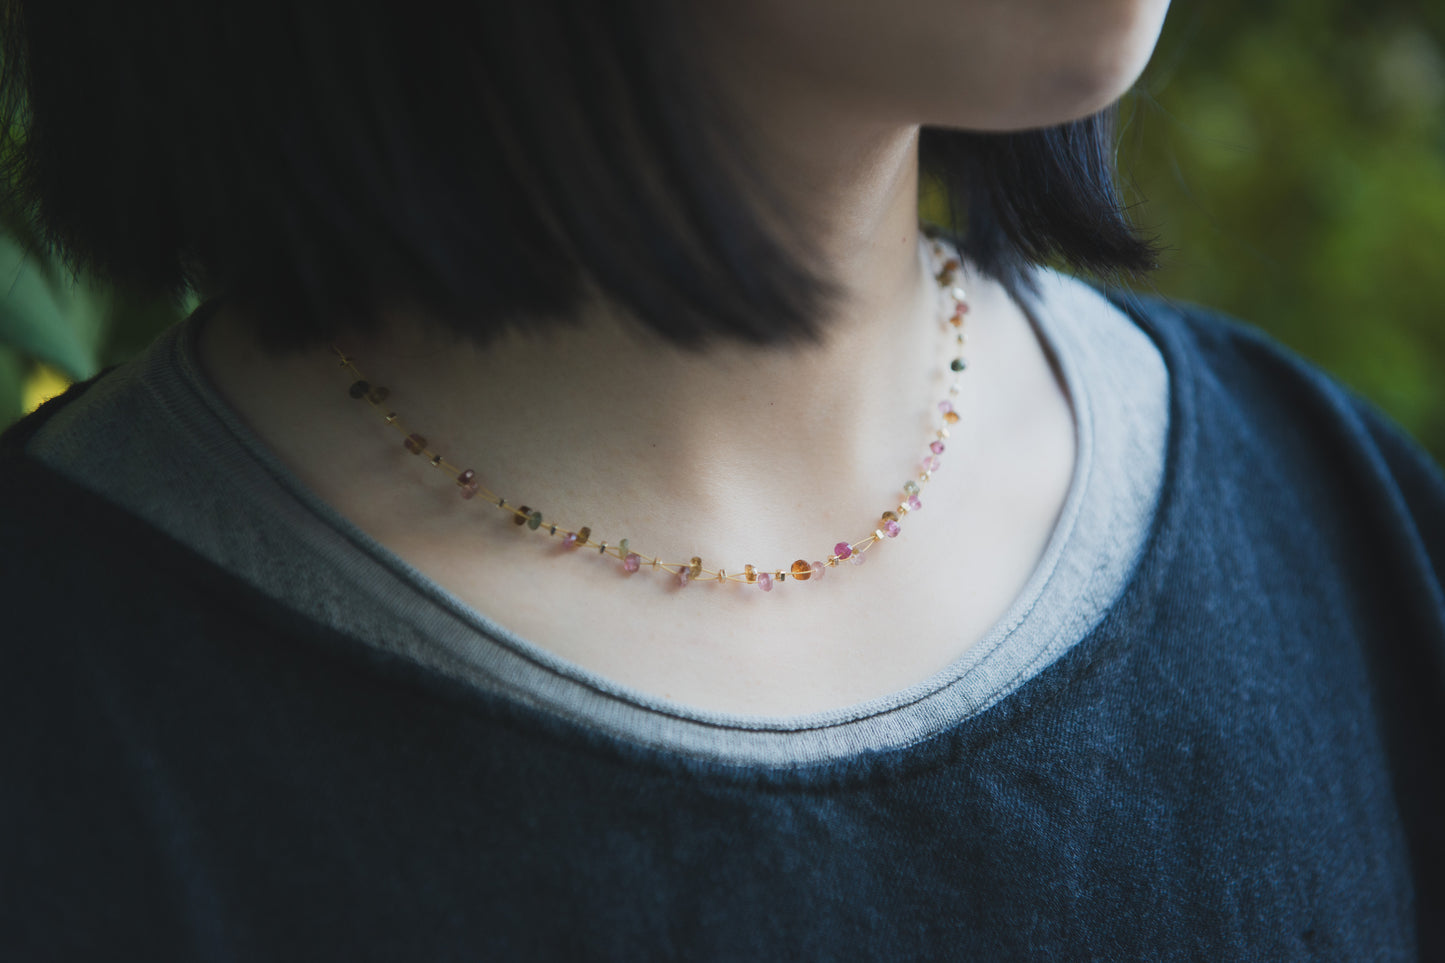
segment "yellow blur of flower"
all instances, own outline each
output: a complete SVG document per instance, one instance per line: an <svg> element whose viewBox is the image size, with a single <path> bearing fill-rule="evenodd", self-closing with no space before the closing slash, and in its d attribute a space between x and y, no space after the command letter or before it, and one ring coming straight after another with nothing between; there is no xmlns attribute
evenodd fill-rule
<svg viewBox="0 0 1445 963"><path fill-rule="evenodd" d="M22 400L24 414L29 414L46 401L64 392L72 382L56 369L43 364L37 364L24 382Z"/></svg>

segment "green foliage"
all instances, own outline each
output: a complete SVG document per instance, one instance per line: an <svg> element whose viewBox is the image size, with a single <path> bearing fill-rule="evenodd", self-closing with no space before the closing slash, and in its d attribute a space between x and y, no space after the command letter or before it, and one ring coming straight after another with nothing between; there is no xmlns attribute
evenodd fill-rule
<svg viewBox="0 0 1445 963"><path fill-rule="evenodd" d="M37 365L46 364L73 381L90 377L106 365L122 361L146 345L158 333L190 310L194 302L176 305L164 300L143 300L74 275L59 257L45 249L21 218L12 216L0 231L0 426L7 425L24 412L22 401L27 380L34 375Z"/></svg>
<svg viewBox="0 0 1445 963"><path fill-rule="evenodd" d="M105 293L92 286L67 281L58 274L58 266L49 259L29 255L20 238L0 235L0 278L6 283L0 313L0 341L18 355L51 365L75 380L89 377L97 368L101 338L104 330L103 305Z"/></svg>
<svg viewBox="0 0 1445 963"><path fill-rule="evenodd" d="M1164 269L1152 280L1163 294L1216 306L1258 325L1380 404L1437 455L1445 459L1445 325L1445 76L1440 9L1294 1L1265 6L1216 1L1177 5L1133 111L1122 154L1145 203L1138 220L1158 233L1168 248Z"/></svg>
<svg viewBox="0 0 1445 963"><path fill-rule="evenodd" d="M0 425L8 425L22 414L22 394L26 369L26 361L17 350L0 345Z"/></svg>

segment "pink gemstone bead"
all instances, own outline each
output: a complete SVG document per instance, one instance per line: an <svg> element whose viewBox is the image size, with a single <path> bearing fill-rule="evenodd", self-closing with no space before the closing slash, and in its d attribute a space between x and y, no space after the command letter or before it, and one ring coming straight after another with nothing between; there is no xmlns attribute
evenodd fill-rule
<svg viewBox="0 0 1445 963"><path fill-rule="evenodd" d="M835 545L834 551L834 555L841 559L848 559L853 553L851 547L847 542L840 542Z"/></svg>
<svg viewBox="0 0 1445 963"><path fill-rule="evenodd" d="M773 586L773 576L767 573L759 573L757 577L757 584L765 592L771 591Z"/></svg>
<svg viewBox="0 0 1445 963"><path fill-rule="evenodd" d="M563 545L567 548L574 548L577 543L577 537L575 533L568 533L564 538Z"/></svg>
<svg viewBox="0 0 1445 963"><path fill-rule="evenodd" d="M883 527L885 533L889 538L897 537L901 529L899 523L893 520L887 520Z"/></svg>
<svg viewBox="0 0 1445 963"><path fill-rule="evenodd" d="M479 485L476 481L471 481L460 486L459 490L460 496L464 499L468 500L474 497L478 491Z"/></svg>
<svg viewBox="0 0 1445 963"><path fill-rule="evenodd" d="M954 411L954 407L950 401L944 400L939 403L938 410L945 415Z"/></svg>
<svg viewBox="0 0 1445 963"><path fill-rule="evenodd" d="M824 575L826 567L822 561L814 561L811 565L812 572L811 577L814 580L821 579Z"/></svg>
<svg viewBox="0 0 1445 963"><path fill-rule="evenodd" d="M623 567L626 572L630 573L634 573L638 571L640 567L640 557L634 553L628 553L623 560ZM572 540L575 541L575 535Z"/></svg>
<svg viewBox="0 0 1445 963"><path fill-rule="evenodd" d="M861 553L855 553L847 560L854 565L862 565L865 560L865 556Z"/></svg>
<svg viewBox="0 0 1445 963"><path fill-rule="evenodd" d="M930 444L930 449L934 455L941 455L945 449L944 442L936 440Z"/></svg>
<svg viewBox="0 0 1445 963"><path fill-rule="evenodd" d="M928 456L922 460L922 467L924 471L933 472L939 470L941 463L940 459L936 456Z"/></svg>
<svg viewBox="0 0 1445 963"><path fill-rule="evenodd" d="M910 511L916 511L922 508L921 501L917 495L911 495L906 502Z"/></svg>
<svg viewBox="0 0 1445 963"><path fill-rule="evenodd" d="M690 582L690 574L688 568L682 568L676 575L679 586L684 587Z"/></svg>

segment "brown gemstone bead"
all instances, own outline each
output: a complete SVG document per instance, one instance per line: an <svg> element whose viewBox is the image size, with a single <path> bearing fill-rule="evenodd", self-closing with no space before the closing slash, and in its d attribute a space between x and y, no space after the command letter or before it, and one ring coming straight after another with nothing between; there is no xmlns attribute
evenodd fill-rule
<svg viewBox="0 0 1445 963"><path fill-rule="evenodd" d="M811 577L811 567L810 563L801 559L794 562L791 567L791 573L796 580L805 581Z"/></svg>
<svg viewBox="0 0 1445 963"><path fill-rule="evenodd" d="M358 380L351 385L349 389L350 397L354 399L360 399L367 395L371 388L368 382L364 380Z"/></svg>
<svg viewBox="0 0 1445 963"><path fill-rule="evenodd" d="M695 579L700 578L702 566L702 561L700 557L694 556L690 561L688 570L690 578Z"/></svg>
<svg viewBox="0 0 1445 963"><path fill-rule="evenodd" d="M514 524L520 527L528 523L531 512L530 508L524 505L520 507L513 515L512 519Z"/></svg>
<svg viewBox="0 0 1445 963"><path fill-rule="evenodd" d="M952 411L944 413L944 420L949 424L956 424L960 419L959 413Z"/></svg>
<svg viewBox="0 0 1445 963"><path fill-rule="evenodd" d="M590 538L591 531L590 527L584 526L576 532L577 543L579 546L587 543Z"/></svg>
<svg viewBox="0 0 1445 963"><path fill-rule="evenodd" d="M421 454L426 447L427 442L424 436L414 433L407 436L404 442L405 448L413 454Z"/></svg>
<svg viewBox="0 0 1445 963"><path fill-rule="evenodd" d="M747 563L744 570L744 577L746 582L751 584L756 582L756 571L753 565Z"/></svg>
<svg viewBox="0 0 1445 963"><path fill-rule="evenodd" d="M898 515L892 511L886 511L881 516L883 521L898 521Z"/></svg>

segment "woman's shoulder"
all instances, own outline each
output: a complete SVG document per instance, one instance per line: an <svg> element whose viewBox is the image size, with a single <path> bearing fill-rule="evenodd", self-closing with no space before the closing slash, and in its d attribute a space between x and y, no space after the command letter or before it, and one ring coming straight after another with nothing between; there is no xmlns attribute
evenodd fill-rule
<svg viewBox="0 0 1445 963"><path fill-rule="evenodd" d="M51 399L0 434L0 531L4 538L0 556L0 597L8 613L7 628L45 633L60 630L74 636L115 623L128 613L168 598L175 604L192 598L198 607L212 606L240 587L179 541L107 494L103 480L76 477L61 455L37 456L37 440L57 432L109 449L115 462L133 460L126 443L127 419L117 405L96 403L101 396L112 395L124 377L110 368ZM181 605L157 605L155 611L180 613Z"/></svg>
<svg viewBox="0 0 1445 963"><path fill-rule="evenodd" d="M1436 459L1376 404L1257 327L1214 309L1113 290L1107 295L1157 342L1171 374L1171 486L1233 507L1243 519L1273 516L1273 524L1339 531L1357 545L1369 544L1381 563L1410 573L1417 600L1445 613L1445 475Z"/></svg>
<svg viewBox="0 0 1445 963"><path fill-rule="evenodd" d="M1292 431L1317 429L1336 442L1357 441L1367 449L1384 448L1394 455L1424 462L1426 469L1440 472L1432 457L1376 404L1257 325L1206 306L1123 290L1106 290L1105 295L1154 339L1181 388L1175 401L1217 418L1231 418L1256 431L1277 423Z"/></svg>

